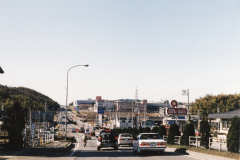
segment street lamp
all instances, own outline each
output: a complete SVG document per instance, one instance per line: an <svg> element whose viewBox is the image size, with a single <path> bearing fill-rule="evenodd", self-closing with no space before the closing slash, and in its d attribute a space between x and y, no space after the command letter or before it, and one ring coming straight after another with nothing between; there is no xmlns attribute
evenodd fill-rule
<svg viewBox="0 0 240 160"><path fill-rule="evenodd" d="M77 65L70 68L67 73L67 84L66 97L66 103L65 116L66 116L65 119L65 140L66 142L67 130L67 107L68 93L68 76L69 70L75 67L82 66L88 67L90 65L86 64L88 65Z"/></svg>

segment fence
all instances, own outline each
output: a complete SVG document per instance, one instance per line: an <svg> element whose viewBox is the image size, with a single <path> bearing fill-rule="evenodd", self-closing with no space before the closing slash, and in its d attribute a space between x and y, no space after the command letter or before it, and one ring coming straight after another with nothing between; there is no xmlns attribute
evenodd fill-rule
<svg viewBox="0 0 240 160"><path fill-rule="evenodd" d="M200 147L200 144L201 136L189 136L189 148L191 145L196 146L196 148Z"/></svg>
<svg viewBox="0 0 240 160"><path fill-rule="evenodd" d="M174 144L176 144L180 145L180 142L181 136L174 136Z"/></svg>
<svg viewBox="0 0 240 160"><path fill-rule="evenodd" d="M167 137L169 136L163 135L163 140L167 142Z"/></svg>
<svg viewBox="0 0 240 160"><path fill-rule="evenodd" d="M25 145L32 147L36 146L43 145L50 142L54 142L54 134L51 134L50 131L45 131L41 132L39 134L39 132L36 134L31 134L31 136L27 136L31 138L26 138L25 141Z"/></svg>
<svg viewBox="0 0 240 160"><path fill-rule="evenodd" d="M214 149L219 150L219 152L223 151L227 151L227 143L226 138L221 137L223 138L209 137L209 151L210 149Z"/></svg>

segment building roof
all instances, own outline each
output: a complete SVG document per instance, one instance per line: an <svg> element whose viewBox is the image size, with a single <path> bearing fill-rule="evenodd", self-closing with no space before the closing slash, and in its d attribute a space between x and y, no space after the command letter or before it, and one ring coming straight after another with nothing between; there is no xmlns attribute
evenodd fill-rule
<svg viewBox="0 0 240 160"><path fill-rule="evenodd" d="M217 114L210 114L209 113L208 118L213 119L218 118L227 119L231 119L235 116L236 116L240 117L240 110L233 110L235 111L231 111Z"/></svg>

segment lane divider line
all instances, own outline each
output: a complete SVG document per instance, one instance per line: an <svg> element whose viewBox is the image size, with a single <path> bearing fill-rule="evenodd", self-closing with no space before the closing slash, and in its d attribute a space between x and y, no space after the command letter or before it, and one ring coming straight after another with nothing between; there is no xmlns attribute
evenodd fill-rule
<svg viewBox="0 0 240 160"><path fill-rule="evenodd" d="M78 142L77 146L74 150L68 157L70 157L75 153L79 146L79 140L76 136L75 138L77 138L77 142ZM71 132L70 134L72 135Z"/></svg>

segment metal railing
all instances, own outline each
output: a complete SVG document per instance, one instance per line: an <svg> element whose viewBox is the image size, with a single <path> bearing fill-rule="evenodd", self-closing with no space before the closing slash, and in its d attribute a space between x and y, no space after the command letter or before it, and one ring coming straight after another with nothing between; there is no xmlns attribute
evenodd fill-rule
<svg viewBox="0 0 240 160"><path fill-rule="evenodd" d="M219 150L219 152L223 151L227 151L227 143L226 138L219 138L213 137L209 137L209 150L212 149Z"/></svg>
<svg viewBox="0 0 240 160"><path fill-rule="evenodd" d="M176 144L180 145L180 142L181 136L174 136L174 144Z"/></svg>
<svg viewBox="0 0 240 160"><path fill-rule="evenodd" d="M196 146L196 148L200 147L200 144L201 136L189 136L189 148L191 145Z"/></svg>
<svg viewBox="0 0 240 160"><path fill-rule="evenodd" d="M163 136L163 140L167 142L167 140L168 136L164 135Z"/></svg>

